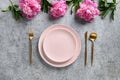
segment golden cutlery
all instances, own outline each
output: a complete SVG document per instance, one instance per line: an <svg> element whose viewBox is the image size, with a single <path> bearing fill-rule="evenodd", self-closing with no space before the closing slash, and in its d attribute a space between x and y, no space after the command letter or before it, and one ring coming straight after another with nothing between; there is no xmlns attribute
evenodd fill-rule
<svg viewBox="0 0 120 80"><path fill-rule="evenodd" d="M84 60L84 64L86 67L87 63L87 44L88 32L85 32L84 36L85 38L85 49Z"/></svg>
<svg viewBox="0 0 120 80"><path fill-rule="evenodd" d="M93 61L94 53L94 41L96 40L97 36L97 35L94 31L92 34L91 32L89 39L90 39L92 43L91 52L91 67L93 65Z"/></svg>
<svg viewBox="0 0 120 80"><path fill-rule="evenodd" d="M34 36L34 34L31 28L29 31L29 35L30 47L30 64L32 64L32 40Z"/></svg>

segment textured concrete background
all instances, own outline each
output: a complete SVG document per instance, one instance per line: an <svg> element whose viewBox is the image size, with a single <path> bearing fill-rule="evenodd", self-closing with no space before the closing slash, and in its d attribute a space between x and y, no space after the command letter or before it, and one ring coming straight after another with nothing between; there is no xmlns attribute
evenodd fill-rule
<svg viewBox="0 0 120 80"><path fill-rule="evenodd" d="M81 24L81 22L80 21L75 19L74 15L70 15L69 10L67 13L63 18L57 20L53 20L49 19L48 14L42 13L42 12L36 17L31 21L29 21L21 20L16 22L12 17L10 12L6 13L4 13L0 12L0 80L120 80L120 12L120 4L117 5L117 10L115 14L115 18L114 22L110 22L108 17L107 16L105 20L101 20L100 17L95 18L95 21L91 23ZM81 38L82 42L82 48L81 53L77 60L71 65L67 67L58 69L50 66L45 63L41 58L38 51L38 40L41 34L47 27L56 23L68 25L75 29L77 31ZM85 31L92 32L96 32L98 33L98 37L95 43L95 53L94 66L90 67L90 51L91 43L89 40L88 45L88 66L84 68L84 35ZM35 36L33 40L33 64L29 66L29 47L28 32L28 28L30 25L33 29L35 34ZM7 0L0 0L0 6L3 10L4 9L9 5L9 1ZM17 0L13 1L17 3Z"/></svg>

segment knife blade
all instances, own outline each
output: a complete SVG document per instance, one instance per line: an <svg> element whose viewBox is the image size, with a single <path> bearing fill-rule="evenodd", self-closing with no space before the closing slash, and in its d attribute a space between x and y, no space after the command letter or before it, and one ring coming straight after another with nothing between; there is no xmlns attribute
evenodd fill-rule
<svg viewBox="0 0 120 80"><path fill-rule="evenodd" d="M86 67L87 63L87 44L88 32L85 32L84 36L85 40L85 49L84 60L84 64Z"/></svg>

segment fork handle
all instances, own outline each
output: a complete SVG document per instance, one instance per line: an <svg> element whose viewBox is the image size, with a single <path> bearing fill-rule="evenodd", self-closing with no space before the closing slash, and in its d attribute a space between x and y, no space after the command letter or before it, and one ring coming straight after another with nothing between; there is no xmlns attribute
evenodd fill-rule
<svg viewBox="0 0 120 80"><path fill-rule="evenodd" d="M32 40L30 40L30 64L32 64Z"/></svg>
<svg viewBox="0 0 120 80"><path fill-rule="evenodd" d="M91 67L93 65L94 53L94 41L92 41L91 53Z"/></svg>

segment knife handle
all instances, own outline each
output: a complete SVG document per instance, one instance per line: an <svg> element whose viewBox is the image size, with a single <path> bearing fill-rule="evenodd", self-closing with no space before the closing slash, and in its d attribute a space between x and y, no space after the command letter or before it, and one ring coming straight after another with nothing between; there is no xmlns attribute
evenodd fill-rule
<svg viewBox="0 0 120 80"><path fill-rule="evenodd" d="M84 60L84 64L86 67L87 63L87 39L88 33L86 31L85 36L85 49Z"/></svg>
<svg viewBox="0 0 120 80"><path fill-rule="evenodd" d="M87 46L85 46L85 56L84 54L85 58L84 57L85 60L84 64L86 67L87 63Z"/></svg>
<svg viewBox="0 0 120 80"><path fill-rule="evenodd" d="M91 53L91 67L93 65L94 55L94 42L92 41Z"/></svg>

